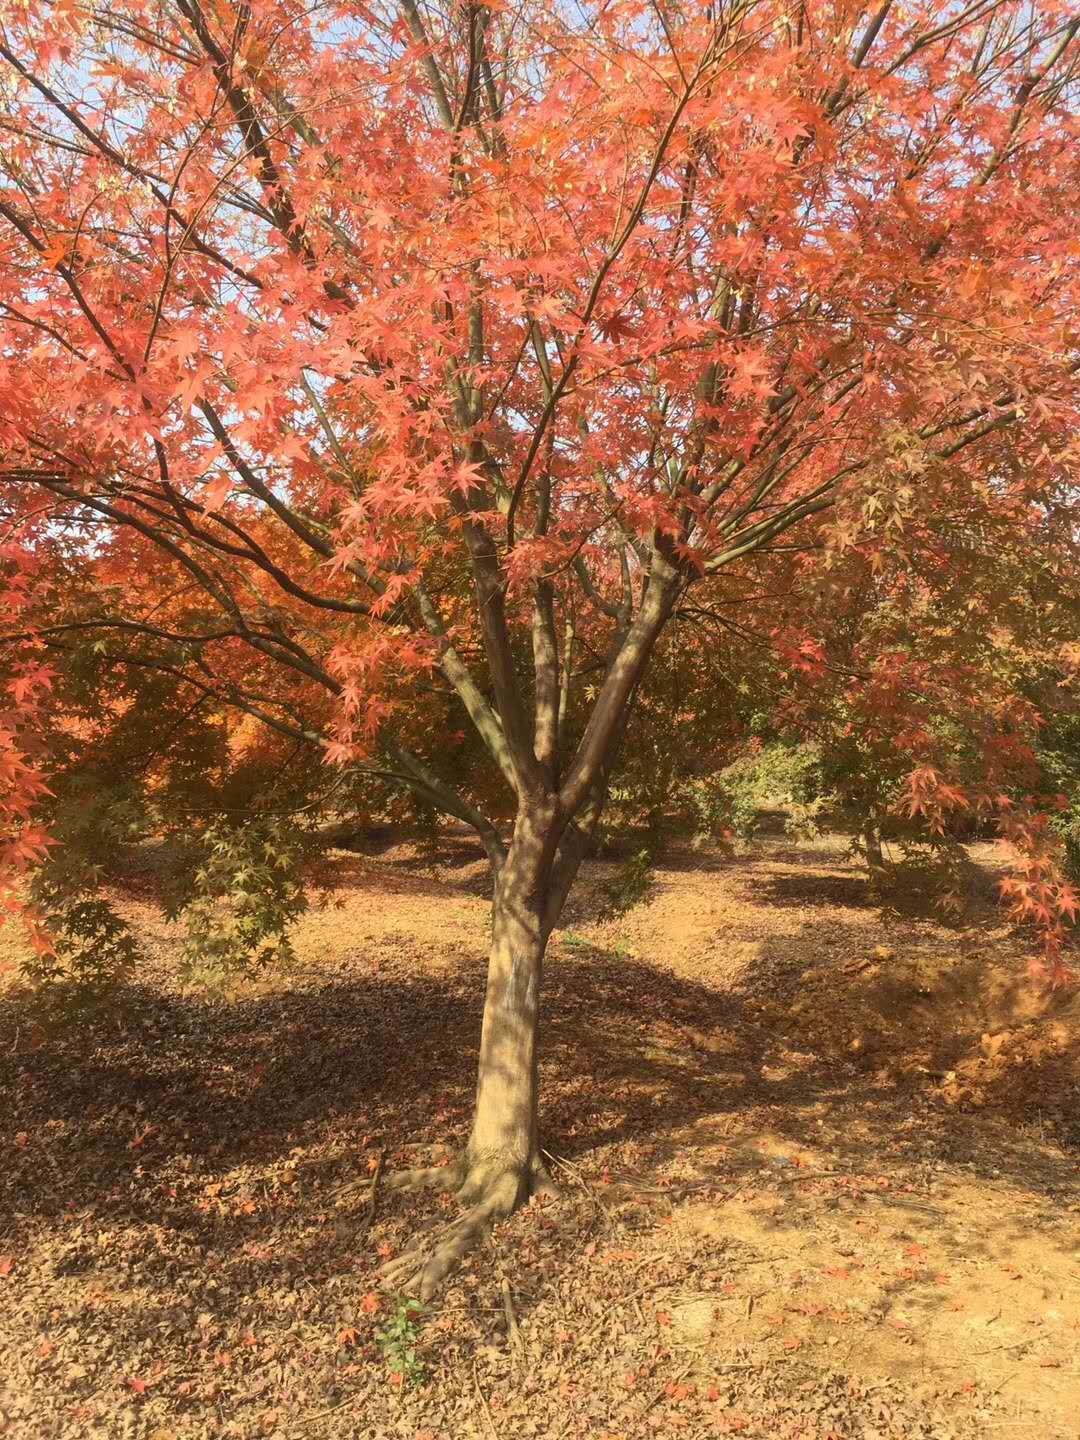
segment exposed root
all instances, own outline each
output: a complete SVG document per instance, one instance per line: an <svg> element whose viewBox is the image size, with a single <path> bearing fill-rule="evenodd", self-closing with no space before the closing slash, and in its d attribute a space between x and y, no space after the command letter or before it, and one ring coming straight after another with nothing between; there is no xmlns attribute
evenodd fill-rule
<svg viewBox="0 0 1080 1440"><path fill-rule="evenodd" d="M380 1182L382 1177L386 1154L385 1148L378 1155L375 1169L372 1176L367 1208L359 1233L364 1235L374 1222L377 1211Z"/></svg>
<svg viewBox="0 0 1080 1440"><path fill-rule="evenodd" d="M443 1166L423 1167L393 1172L385 1177L383 1184L384 1190L407 1191L429 1188L446 1191L454 1191L458 1189L462 1181L464 1167L462 1161Z"/></svg>
<svg viewBox="0 0 1080 1440"><path fill-rule="evenodd" d="M562 1192L546 1164L540 1157L536 1155L530 1164L529 1179L530 1194L535 1197L547 1198L552 1200L560 1198Z"/></svg>
<svg viewBox="0 0 1080 1440"><path fill-rule="evenodd" d="M405 1172L406 1177L426 1177L406 1184L406 1188L435 1184L444 1189L455 1189L458 1197L468 1208L446 1228L419 1236L406 1251L386 1263L378 1272L380 1286L384 1289L418 1296L423 1301L430 1299L448 1275L457 1269L466 1255L482 1242L494 1224L509 1217L530 1195L555 1192L543 1163L538 1158L527 1165L507 1166L495 1160L468 1164L464 1160L457 1165L434 1170ZM457 1185L434 1180L435 1176L457 1178ZM403 1188L394 1177L389 1177L386 1188Z"/></svg>
<svg viewBox="0 0 1080 1440"><path fill-rule="evenodd" d="M464 1170L463 1160L459 1160L448 1165L416 1168L383 1174L385 1151L379 1158L373 1177L349 1182L337 1188L333 1193L336 1200L340 1202L363 1196L369 1203L380 1191L408 1191L428 1188L447 1191L456 1191L462 1182Z"/></svg>

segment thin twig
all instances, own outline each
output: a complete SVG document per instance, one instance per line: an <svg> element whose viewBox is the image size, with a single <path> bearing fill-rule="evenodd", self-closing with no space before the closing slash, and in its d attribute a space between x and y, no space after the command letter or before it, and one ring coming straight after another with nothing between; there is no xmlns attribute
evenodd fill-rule
<svg viewBox="0 0 1080 1440"><path fill-rule="evenodd" d="M365 1216L359 1228L358 1235L364 1236L370 1228L376 1216L379 1186L385 1162L386 1152L385 1148L380 1151L372 1177L371 1186L368 1198L367 1209Z"/></svg>
<svg viewBox="0 0 1080 1440"><path fill-rule="evenodd" d="M489 1405L480 1384L477 1362L474 1358L473 1367L473 1374L476 1391L479 1398L492 1435L497 1440L498 1436Z"/></svg>
<svg viewBox="0 0 1080 1440"><path fill-rule="evenodd" d="M511 1290L508 1280L504 1275L501 1285L509 1339L512 1346L520 1354L523 1347L523 1342L513 1306Z"/></svg>
<svg viewBox="0 0 1080 1440"><path fill-rule="evenodd" d="M608 1227L612 1227L614 1222L608 1208L599 1199L591 1187L581 1174L576 1166L546 1151L544 1153L551 1162L567 1173L573 1182L582 1188L589 1199Z"/></svg>
<svg viewBox="0 0 1080 1440"><path fill-rule="evenodd" d="M356 1397L351 1395L332 1406L301 1418L299 1423L302 1427L332 1414L353 1402Z"/></svg>
<svg viewBox="0 0 1080 1440"><path fill-rule="evenodd" d="M791 1172L768 1172L771 1178L786 1183L829 1177L841 1176L847 1178L871 1178L869 1177L854 1177L854 1172L846 1170L827 1169L815 1170L800 1170L796 1166L796 1170Z"/></svg>
<svg viewBox="0 0 1080 1440"><path fill-rule="evenodd" d="M639 1419L644 1417L662 1397L667 1391L669 1385L677 1386L693 1367L696 1361L692 1359L678 1374L674 1380L666 1381L662 1387L648 1400L638 1417Z"/></svg>
<svg viewBox="0 0 1080 1440"><path fill-rule="evenodd" d="M1030 1338L1023 1341L1010 1344L1004 1344L981 1350L970 1352L974 1355L984 1355L1004 1351L1010 1351L1020 1349L1030 1345L1034 1343L1034 1339Z"/></svg>
<svg viewBox="0 0 1080 1440"><path fill-rule="evenodd" d="M995 1396L1009 1383L1016 1378L1022 1372L1016 1371L1009 1374L994 1389L989 1392L989 1397Z"/></svg>

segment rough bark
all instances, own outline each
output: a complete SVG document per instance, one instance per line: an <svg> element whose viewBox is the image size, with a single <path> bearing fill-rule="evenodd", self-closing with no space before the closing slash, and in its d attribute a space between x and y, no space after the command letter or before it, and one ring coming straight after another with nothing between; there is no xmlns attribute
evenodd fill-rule
<svg viewBox="0 0 1080 1440"><path fill-rule="evenodd" d="M520 814L509 856L500 875L494 899L492 935L480 1052L476 1105L473 1127L466 1153L472 1170L525 1169L538 1156L537 1083L540 990L544 949L549 931L544 922L546 895L559 834L555 812L550 808Z"/></svg>
<svg viewBox="0 0 1080 1440"><path fill-rule="evenodd" d="M508 1216L535 1193L553 1188L541 1155L538 1115L538 1058L540 995L544 951L553 921L547 906L554 864L564 826L554 801L523 806L518 814L513 840L495 888L492 931L473 1126L464 1152L450 1169L416 1171L391 1179L388 1188L428 1184L453 1190L467 1208L462 1216L439 1235L422 1237L412 1249L383 1267L383 1285L413 1290L426 1300L493 1223Z"/></svg>

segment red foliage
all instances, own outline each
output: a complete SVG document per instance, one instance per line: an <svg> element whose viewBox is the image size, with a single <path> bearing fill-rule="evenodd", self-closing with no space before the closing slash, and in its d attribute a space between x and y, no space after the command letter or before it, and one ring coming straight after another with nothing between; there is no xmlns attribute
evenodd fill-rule
<svg viewBox="0 0 1080 1440"><path fill-rule="evenodd" d="M101 643L113 666L153 668L198 700L245 715L337 762L360 763L476 827L494 851L493 819L542 799L564 836L595 824L623 723L662 632L690 595L755 616L777 577L794 598L757 626L810 689L832 664L821 632L843 615L857 581L932 634L944 602L952 625L989 631L1018 593L1014 578L1075 572L1078 282L1076 116L1068 102L1080 25L1066 0L945 8L926 0L875 12L845 3L605 3L586 25L567 7L536 3L374 11L352 0L302 10L284 0L72 5L31 0L4 20L6 175L0 185L0 477L5 515L23 548L8 549L9 711L0 719L3 906L47 842L31 815L44 790L29 735L49 687L46 650ZM979 672L882 645L855 665L873 678L852 707L872 726L904 725L912 809L936 823L958 807L1002 811L987 787L972 794L933 765L924 717ZM1026 856L1008 902L1043 925L1052 966L1073 904L1038 820L1009 811L1005 827ZM465 713L488 755L492 786L438 768ZM55 615L26 615L33 565L80 576ZM984 727L990 780L1010 743L1005 679Z"/></svg>

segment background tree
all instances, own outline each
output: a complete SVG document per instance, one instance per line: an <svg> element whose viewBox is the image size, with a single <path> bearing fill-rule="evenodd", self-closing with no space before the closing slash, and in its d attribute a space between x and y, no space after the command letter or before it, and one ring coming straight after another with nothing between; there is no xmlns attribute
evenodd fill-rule
<svg viewBox="0 0 1080 1440"><path fill-rule="evenodd" d="M330 3L310 12L285 0L134 0L84 6L30 3L5 17L0 265L3 506L11 541L59 576L50 623L12 629L11 645L94 646L116 666L165 675L185 701L249 716L337 765L365 766L476 829L496 871L491 952L473 1131L459 1164L430 1178L455 1186L467 1211L435 1247L409 1255L387 1276L429 1292L481 1230L543 1183L536 1081L542 955L604 807L625 727L661 636L692 594L769 613L756 582L763 557L798 554L801 587L855 540L852 517L871 507L899 520L881 539L886 551L977 526L1030 553L1072 544L1075 513L1076 122L1069 109L1080 24L1064 3L881 4L616 0L594 6ZM414 698L435 691L487 753L486 782L452 784Z"/></svg>
<svg viewBox="0 0 1080 1440"><path fill-rule="evenodd" d="M972 511L970 524L937 532L923 520L907 535L902 515L881 517L879 499L871 494L844 528L846 539L823 563L813 557L759 556L758 582L772 605L763 619L758 596L693 595L659 648L629 731L630 743L618 790L641 815L695 820L701 830L752 837L763 806L782 804L789 810L789 828L802 833L824 824L850 833L875 890L884 894L900 878L938 884L951 908L961 906L965 863L962 839L989 827L1000 812L1029 809L1037 796L1054 811L1054 829L1068 844L1074 828L1073 806L1057 807L1076 793L1074 666L1078 614L1075 557L1067 543L1014 549L1008 528Z"/></svg>

